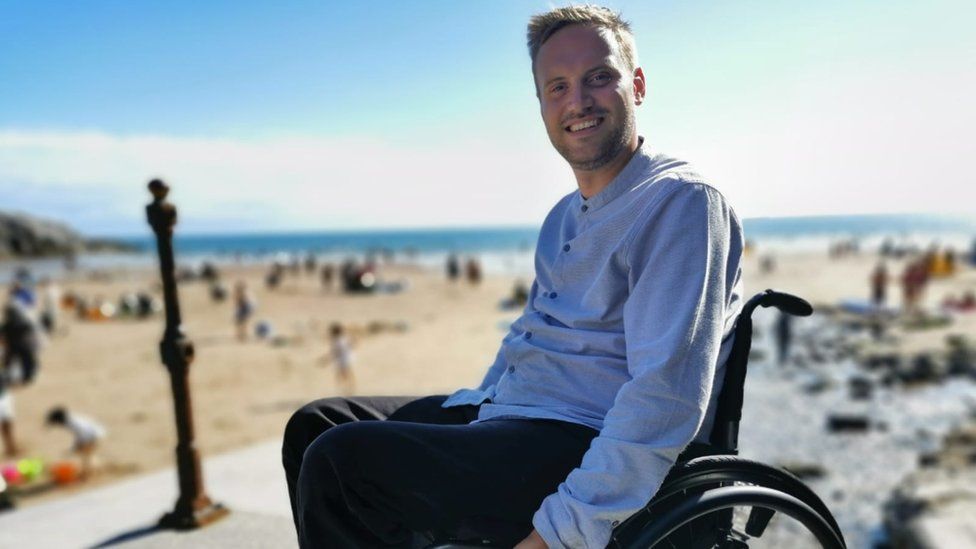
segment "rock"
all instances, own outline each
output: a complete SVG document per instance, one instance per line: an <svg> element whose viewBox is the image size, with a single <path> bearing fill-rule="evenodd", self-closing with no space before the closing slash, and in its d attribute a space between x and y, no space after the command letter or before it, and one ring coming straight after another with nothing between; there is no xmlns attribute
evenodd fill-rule
<svg viewBox="0 0 976 549"><path fill-rule="evenodd" d="M959 470L941 469L924 469L913 473L896 488L883 510L884 517L883 522L893 548L917 548L922 549L976 547L976 527L972 519L976 514L976 469Z"/></svg>
<svg viewBox="0 0 976 549"><path fill-rule="evenodd" d="M104 239L87 240L65 224L20 213L0 213L0 257L36 257L60 255L70 256L80 251L134 251L134 247L120 242Z"/></svg>
<svg viewBox="0 0 976 549"><path fill-rule="evenodd" d="M866 432L870 427L870 421L867 416L848 414L829 414L827 420L827 430L832 433L840 433L844 432L861 433Z"/></svg>
<svg viewBox="0 0 976 549"><path fill-rule="evenodd" d="M970 340L964 336L960 335L949 335L946 339L948 349L946 358L947 362L948 375L976 377L976 348Z"/></svg>
<svg viewBox="0 0 976 549"><path fill-rule="evenodd" d="M941 450L920 455L920 464L923 468L908 475L895 489L883 509L883 521L893 548L976 547L976 523L972 519L976 514L976 421L949 432L944 438Z"/></svg>
<svg viewBox="0 0 976 549"><path fill-rule="evenodd" d="M932 352L923 352L914 356L907 362L903 362L891 373L896 380L905 383L931 383L943 380L948 374L948 365L944 357Z"/></svg>
<svg viewBox="0 0 976 549"><path fill-rule="evenodd" d="M849 379L848 383L849 391L849 395L852 400L869 400L872 396L874 387L872 382L869 378L862 376L854 376Z"/></svg>

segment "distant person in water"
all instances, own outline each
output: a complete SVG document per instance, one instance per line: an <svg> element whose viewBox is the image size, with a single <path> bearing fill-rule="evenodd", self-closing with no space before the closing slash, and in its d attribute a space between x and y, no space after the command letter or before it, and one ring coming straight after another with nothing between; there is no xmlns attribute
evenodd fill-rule
<svg viewBox="0 0 976 549"><path fill-rule="evenodd" d="M245 281L238 281L235 286L234 297L235 310L234 315L234 320L236 327L238 339L242 341L247 339L249 321L253 315L255 308L255 300L248 290Z"/></svg>
<svg viewBox="0 0 976 549"><path fill-rule="evenodd" d="M101 424L85 416L70 412L63 407L54 407L48 413L46 423L50 426L64 427L72 433L74 438L72 446L69 451L79 456L81 460L80 478L87 478L91 472L96 456L96 452L100 442L106 436L106 430Z"/></svg>

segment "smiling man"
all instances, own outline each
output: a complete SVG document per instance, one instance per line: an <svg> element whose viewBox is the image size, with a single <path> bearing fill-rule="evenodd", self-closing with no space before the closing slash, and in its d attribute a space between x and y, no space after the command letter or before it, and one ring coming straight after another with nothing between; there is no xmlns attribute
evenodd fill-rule
<svg viewBox="0 0 976 549"><path fill-rule="evenodd" d="M301 546L307 547L365 547L410 546L422 534L491 539L497 546L599 548L608 544L612 529L651 499L681 451L693 440L707 441L740 300L741 227L725 199L681 161L657 153L636 133L635 110L644 101L646 84L629 26L615 13L597 6L558 8L530 20L528 42L541 114L551 143L573 169L577 188L558 202L544 221L536 250L536 275L525 311L513 324L479 388L463 389L448 397L320 399L297 411L286 428L283 456Z"/></svg>

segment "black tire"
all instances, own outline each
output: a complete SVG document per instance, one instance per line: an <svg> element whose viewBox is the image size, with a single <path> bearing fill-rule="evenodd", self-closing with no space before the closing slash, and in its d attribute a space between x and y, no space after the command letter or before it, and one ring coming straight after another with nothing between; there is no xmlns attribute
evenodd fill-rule
<svg viewBox="0 0 976 549"><path fill-rule="evenodd" d="M653 524L649 525L631 545L633 549L654 549L662 547L689 547L685 545L676 545L671 536L714 514L722 514L737 507L748 507L765 511L775 511L798 521L814 536L823 549L846 549L843 538L836 534L822 515L797 498L774 489L758 486L724 486L706 490L680 502L658 517ZM735 536L714 540L722 546L731 542L733 547L749 547Z"/></svg>
<svg viewBox="0 0 976 549"><path fill-rule="evenodd" d="M838 540L843 541L843 535L833 516L820 498L796 476L784 470L758 462L729 455L719 455L696 458L675 465L651 502L641 511L635 514L616 529L609 547L618 548L629 548L640 535L641 531L651 524L670 508L694 494L700 494L710 489L740 483L769 488L795 498L821 516ZM720 516L706 517L687 527L688 532L676 533L676 537L691 536L690 531L699 531L703 528L720 528L723 520L731 522L731 514L725 517Z"/></svg>

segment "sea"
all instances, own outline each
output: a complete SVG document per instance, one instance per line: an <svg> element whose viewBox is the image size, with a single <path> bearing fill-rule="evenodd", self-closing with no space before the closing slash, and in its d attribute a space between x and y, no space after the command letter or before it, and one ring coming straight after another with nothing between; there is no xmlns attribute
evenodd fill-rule
<svg viewBox="0 0 976 549"><path fill-rule="evenodd" d="M532 258L540 227L403 229L201 234L175 234L174 243L178 263L191 267L206 262L265 263L276 260L286 262L312 254L322 261L341 261L348 258L361 259L369 255L434 267L442 266L447 255L453 253L463 257L478 257L487 273L523 274L530 278L534 272ZM923 249L935 245L967 253L976 245L976 217L901 214L897 215L868 215L748 218L743 221L745 238L763 252L783 254L826 250L837 242L854 242L863 250L875 249L885 242L906 248ZM130 245L134 252L86 254L77 257L78 269L138 268L155 264L155 238L148 229L141 235L100 235ZM64 266L60 258L26 261L0 261L0 282L8 281L17 268L26 267L36 275L55 274Z"/></svg>

